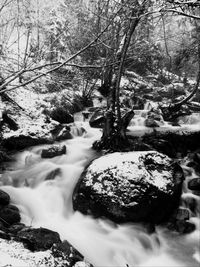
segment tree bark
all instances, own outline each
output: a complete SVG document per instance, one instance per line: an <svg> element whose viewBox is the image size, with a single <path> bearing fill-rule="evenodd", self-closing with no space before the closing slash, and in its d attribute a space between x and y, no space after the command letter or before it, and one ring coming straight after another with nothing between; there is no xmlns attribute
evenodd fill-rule
<svg viewBox="0 0 200 267"><path fill-rule="evenodd" d="M143 1L143 2L140 6L137 2L130 6L131 10L129 19L127 29L119 45L118 49L116 53L116 59L119 63L113 71L112 76L112 80L110 88L110 93L108 97L108 111L106 117L106 121L102 137L100 141L104 148L109 146L110 142L107 141L111 139L115 139L110 144L117 146L110 148L116 150L120 150L123 146L127 144L126 130L130 121L134 115L134 113L131 109L122 119L121 113L120 102L120 88L121 78L124 70L124 66L127 53L133 34L140 20L140 16L145 12L146 6L147 1ZM112 111L112 119L110 119L110 115Z"/></svg>

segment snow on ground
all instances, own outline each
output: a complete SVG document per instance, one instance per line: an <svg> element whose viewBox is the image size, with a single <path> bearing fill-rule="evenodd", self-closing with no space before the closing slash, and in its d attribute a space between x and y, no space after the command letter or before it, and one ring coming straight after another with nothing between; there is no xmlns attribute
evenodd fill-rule
<svg viewBox="0 0 200 267"><path fill-rule="evenodd" d="M19 129L14 131L8 128L4 127L3 129L4 137L5 139L14 136L29 135L48 137L49 133L58 123L51 120L51 123L46 123L46 117L42 113L42 106L47 106L48 103L44 100L46 96L45 94L38 94L32 90L30 90L23 88L18 89L7 93L10 98L17 103L17 104L8 101L4 102L0 101L0 116L3 110L7 110L19 127ZM20 107L17 106L18 103Z"/></svg>
<svg viewBox="0 0 200 267"><path fill-rule="evenodd" d="M11 91L8 94L17 104L23 108L29 113L31 113L36 116L36 115L40 113L41 105L46 105L46 101L44 101L44 99L46 95L38 93L30 89L31 90L24 88L18 88L18 89Z"/></svg>
<svg viewBox="0 0 200 267"><path fill-rule="evenodd" d="M38 266L43 267L60 267L64 266L67 262L60 259L59 260L54 258L51 254L50 250L39 252L34 252L34 253L23 247L23 244L13 241L9 241L2 239L0 239L0 266L5 267L34 267Z"/></svg>

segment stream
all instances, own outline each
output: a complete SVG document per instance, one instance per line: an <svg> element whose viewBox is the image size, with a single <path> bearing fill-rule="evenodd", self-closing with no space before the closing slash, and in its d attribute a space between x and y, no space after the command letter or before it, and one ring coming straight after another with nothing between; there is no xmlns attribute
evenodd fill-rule
<svg viewBox="0 0 200 267"><path fill-rule="evenodd" d="M62 240L67 240L84 255L86 260L93 264L96 267L136 266L163 267L180 267L185 266L198 267L200 260L200 225L199 221L200 209L200 196L195 195L186 187L188 180L197 176L191 168L186 178L182 196L182 205L187 206L186 198L193 198L198 203L195 211L191 212L191 216L190 221L196 224L196 230L190 234L182 235L168 230L163 227L156 227L156 232L152 234L148 234L142 225L133 223L117 225L108 220L97 219L84 215L79 212L74 212L72 206L72 196L73 190L81 174L85 167L90 161L99 156L91 148L92 143L101 137L102 132L98 129L90 128L88 122L77 121L72 129L74 138L70 140L59 142L67 146L67 154L50 159L41 159L41 150L48 146L44 145L30 148L24 151L17 153L15 157L16 161L12 163L2 175L1 180L2 189L10 194L12 202L20 209L22 222L33 227L44 227L56 231L60 234ZM47 175L52 171L59 168L60 170L54 180L46 180ZM86 134L79 130L81 126L86 129Z"/></svg>

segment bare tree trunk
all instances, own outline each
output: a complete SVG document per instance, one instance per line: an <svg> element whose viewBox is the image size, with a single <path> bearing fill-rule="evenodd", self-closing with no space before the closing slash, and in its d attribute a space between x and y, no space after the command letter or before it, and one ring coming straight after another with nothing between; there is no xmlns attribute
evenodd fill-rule
<svg viewBox="0 0 200 267"><path fill-rule="evenodd" d="M120 84L122 75L124 70L124 66L127 53L133 34L140 20L140 16L145 12L146 6L147 1L143 1L141 5L135 3L135 1L133 5L129 5L131 10L127 28L125 33L119 45L116 55L116 60L120 63L114 68L112 76L112 80L110 88L110 93L108 97L108 111L106 115L106 120L102 138L100 142L104 148L109 148L113 150L120 150L129 143L126 137L126 129L130 121L134 115L134 113L132 110L125 115L122 120L120 105Z"/></svg>

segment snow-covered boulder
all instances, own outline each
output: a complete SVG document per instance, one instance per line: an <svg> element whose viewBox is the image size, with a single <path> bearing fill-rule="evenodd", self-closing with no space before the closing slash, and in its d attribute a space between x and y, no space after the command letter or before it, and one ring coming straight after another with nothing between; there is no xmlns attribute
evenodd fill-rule
<svg viewBox="0 0 200 267"><path fill-rule="evenodd" d="M172 161L169 157L155 151L142 152L114 153L103 156L93 161L83 173L75 189L73 196L73 206L75 210L78 210L85 214L91 214L96 217L100 217L104 216L116 222L127 222L131 221L135 222L140 221L158 223L167 220L172 211L177 207L181 193L183 178L183 172L180 166Z"/></svg>

